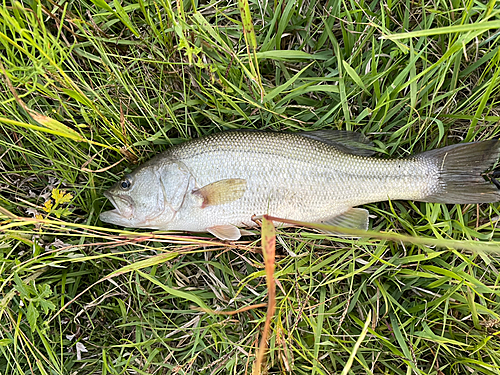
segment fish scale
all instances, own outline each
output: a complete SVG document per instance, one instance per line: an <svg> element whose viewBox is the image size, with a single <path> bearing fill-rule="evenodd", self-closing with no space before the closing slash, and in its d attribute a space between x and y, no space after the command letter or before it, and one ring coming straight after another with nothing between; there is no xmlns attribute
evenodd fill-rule
<svg viewBox="0 0 500 375"><path fill-rule="evenodd" d="M498 161L500 149L498 140L450 146L402 159L384 159L367 156L366 144L360 136L349 132L323 131L307 133L289 133L242 131L228 131L193 140L171 148L148 161L116 185L107 194L117 209L101 214L101 220L124 226L170 230L209 231L224 239L234 239L240 236L234 227L251 227L257 225L253 218L268 214L272 216L300 221L333 223L339 225L366 228L368 217L366 210L351 208L366 203L397 199L452 203L474 203L500 200L498 189L479 175Z"/></svg>

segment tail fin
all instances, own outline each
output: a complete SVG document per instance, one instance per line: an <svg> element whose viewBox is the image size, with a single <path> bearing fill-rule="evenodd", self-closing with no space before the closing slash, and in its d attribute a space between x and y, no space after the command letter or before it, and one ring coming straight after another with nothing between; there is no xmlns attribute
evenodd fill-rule
<svg viewBox="0 0 500 375"><path fill-rule="evenodd" d="M492 169L500 157L500 139L486 141L454 145L422 153L416 157L433 159L439 170L439 187L437 192L426 197L423 201L441 203L457 203L462 204L487 203L500 201L500 183L495 180L496 172L494 172L489 181L482 174Z"/></svg>

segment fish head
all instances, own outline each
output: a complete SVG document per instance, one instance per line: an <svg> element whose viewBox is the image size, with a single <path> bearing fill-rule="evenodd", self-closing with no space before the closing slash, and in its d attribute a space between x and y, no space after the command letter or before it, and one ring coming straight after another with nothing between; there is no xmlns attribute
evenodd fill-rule
<svg viewBox="0 0 500 375"><path fill-rule="evenodd" d="M113 210L107 211L100 214L101 221L125 227L146 228L157 229L161 218L168 220L174 213L169 210L166 204L160 179L154 168L151 167L137 168L133 173L126 175L104 194L114 206Z"/></svg>
<svg viewBox="0 0 500 375"><path fill-rule="evenodd" d="M185 201L188 191L194 187L194 180L186 166L178 161L152 159L147 163L130 174L126 175L104 194L116 209L101 213L100 217L101 221L125 227L160 229L168 230Z"/></svg>

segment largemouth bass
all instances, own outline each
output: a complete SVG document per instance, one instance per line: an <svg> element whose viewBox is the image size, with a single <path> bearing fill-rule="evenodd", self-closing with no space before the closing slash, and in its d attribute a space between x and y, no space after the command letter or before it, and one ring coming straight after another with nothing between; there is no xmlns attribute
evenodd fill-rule
<svg viewBox="0 0 500 375"><path fill-rule="evenodd" d="M228 131L193 140L173 147L151 159L118 182L105 194L116 209L100 214L101 221L127 227L198 232L209 232L222 240L238 240L242 234L239 228L256 227L256 219L266 214L276 217L301 221L325 223L341 227L368 229L368 211L354 206L385 200L409 200L444 203L483 203L500 201L500 183L494 179L486 180L481 174L492 169L500 156L500 140L494 140L454 145L399 159L384 159L373 157L369 141L360 133L328 130L300 133L287 133L248 131Z"/></svg>

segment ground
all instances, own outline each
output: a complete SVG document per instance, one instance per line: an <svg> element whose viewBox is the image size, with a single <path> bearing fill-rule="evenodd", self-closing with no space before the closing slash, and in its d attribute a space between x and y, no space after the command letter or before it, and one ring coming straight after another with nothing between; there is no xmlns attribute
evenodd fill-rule
<svg viewBox="0 0 500 375"><path fill-rule="evenodd" d="M225 129L258 129L277 131L340 129L362 132L375 143L380 157L401 157L451 144L499 137L500 3L493 1L312 1L288 0L259 2L132 0L54 2L53 0L3 2L0 11L0 374L424 374L496 374L500 371L499 314L499 204L451 205L398 201L365 205L372 215L370 233L360 239L336 238L309 228L279 229L276 234L276 312L269 317L268 292L260 235L225 244L208 235L157 233L115 227L99 222L99 213L110 206L101 193L128 171L171 145ZM267 316L270 320L266 354L260 367L255 361Z"/></svg>

